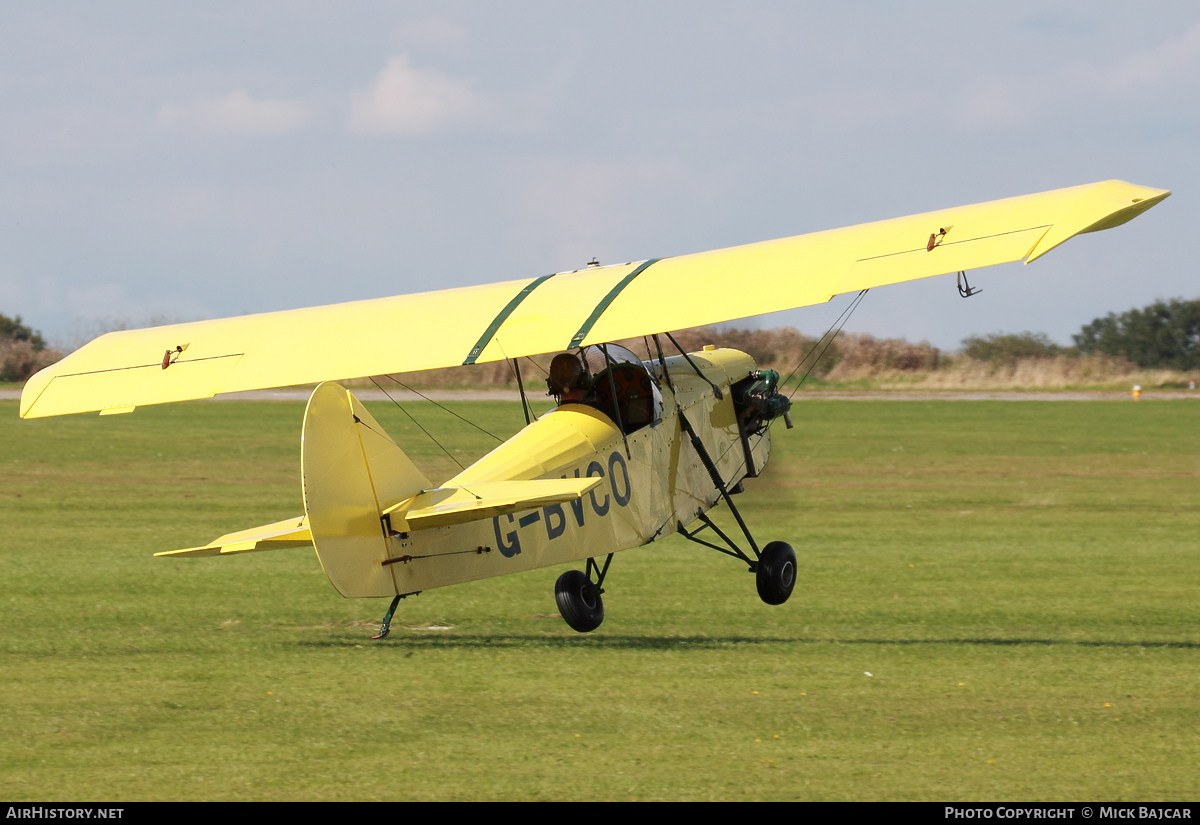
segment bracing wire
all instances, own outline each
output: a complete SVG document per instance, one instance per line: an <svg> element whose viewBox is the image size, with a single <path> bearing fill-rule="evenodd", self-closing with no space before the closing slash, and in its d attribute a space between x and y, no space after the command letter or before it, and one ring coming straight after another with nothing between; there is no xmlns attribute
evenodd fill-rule
<svg viewBox="0 0 1200 825"><path fill-rule="evenodd" d="M461 469L465 469L455 456L444 446L423 426L418 422L416 418L397 401L377 382L373 376L370 380L407 416L423 432Z"/></svg>
<svg viewBox="0 0 1200 825"><path fill-rule="evenodd" d="M442 405L420 392L398 380L394 376L388 375L387 377L394 382L404 388L414 393L452 415L484 433L494 439L502 444L504 440L448 408Z"/></svg>
<svg viewBox="0 0 1200 825"><path fill-rule="evenodd" d="M530 356L525 356L526 361L532 364L546 376L549 377L549 371Z"/></svg>
<svg viewBox="0 0 1200 825"><path fill-rule="evenodd" d="M795 374L828 336L828 340L816 358L812 360L799 382L789 396L790 400L806 380L832 344L868 291L868 289L863 289L858 294L842 312L821 337L814 344L788 376L779 386L783 387Z"/></svg>
<svg viewBox="0 0 1200 825"><path fill-rule="evenodd" d="M500 349L505 361L507 361L511 372L517 380L522 399L522 404L527 416L531 416L534 421L540 420L538 415L533 412L532 402L529 402L520 378L517 373L518 366L518 358L516 357L510 359L504 350L503 345L498 336L495 340ZM525 360L537 367L548 379L549 375L549 371L530 356L525 356Z"/></svg>
<svg viewBox="0 0 1200 825"><path fill-rule="evenodd" d="M868 290L863 288L824 333L813 345L779 386L783 387L807 361L824 341L825 345L813 361L792 393L793 396L811 373L815 366L825 354L866 294ZM718 466L739 441L731 441L713 464ZM672 514L668 519L658 526L653 535L657 537L676 515ZM731 475L735 476L747 463L743 457ZM668 333L668 337L686 358L686 354L672 336ZM659 359L665 372L665 364L660 346L658 347ZM752 437L760 440L765 436L761 433ZM649 353L649 343L647 339L646 344ZM657 336L654 337L657 345Z"/></svg>
<svg viewBox="0 0 1200 825"><path fill-rule="evenodd" d="M800 360L795 367L779 385L784 386L807 361L812 354L821 344L829 333L847 314L851 310L854 305L854 299L843 310L821 337L816 340L808 351Z"/></svg>

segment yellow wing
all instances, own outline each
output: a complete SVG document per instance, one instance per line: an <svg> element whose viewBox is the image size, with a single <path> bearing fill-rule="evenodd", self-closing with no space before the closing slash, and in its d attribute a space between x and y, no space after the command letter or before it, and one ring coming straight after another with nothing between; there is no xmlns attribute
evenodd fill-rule
<svg viewBox="0 0 1200 825"><path fill-rule="evenodd" d="M1170 192L1110 181L692 255L554 274L534 279L107 334L29 379L21 398L21 417L38 417L88 411L127 412L137 406L211 396L215 394L444 367L550 352L590 343L617 340L826 302L837 294L1017 260L1031 261L1075 235L1121 225L1168 196Z"/></svg>

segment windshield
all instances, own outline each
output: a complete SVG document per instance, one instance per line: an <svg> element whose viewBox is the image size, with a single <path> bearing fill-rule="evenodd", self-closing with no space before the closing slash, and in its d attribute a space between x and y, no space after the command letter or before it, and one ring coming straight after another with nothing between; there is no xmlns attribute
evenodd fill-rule
<svg viewBox="0 0 1200 825"><path fill-rule="evenodd" d="M624 432L629 433L648 425L656 424L660 420L663 403L657 380L644 362L628 349L614 344L604 344L585 347L581 353L591 379L591 397L593 405L621 425Z"/></svg>
<svg viewBox="0 0 1200 825"><path fill-rule="evenodd" d="M603 344L585 347L582 351L584 362L590 375L596 376L603 372L607 369L609 364L630 363L645 367L641 360L631 351L616 344ZM606 350L607 351L607 361L605 355Z"/></svg>

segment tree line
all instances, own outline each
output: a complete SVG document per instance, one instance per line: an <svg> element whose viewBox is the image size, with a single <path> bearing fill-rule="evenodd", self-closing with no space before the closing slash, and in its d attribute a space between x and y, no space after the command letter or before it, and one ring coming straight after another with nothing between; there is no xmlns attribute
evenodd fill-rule
<svg viewBox="0 0 1200 825"><path fill-rule="evenodd" d="M1189 300L1177 299L1159 300L1145 307L1094 319L1073 336L1074 346L1066 347L1055 344L1045 334L1028 332L1015 334L996 333L984 336L971 336L963 340L963 354L972 359L984 361L1008 361L1079 354L1083 355L1100 354L1124 358L1142 368L1162 368L1186 371L1200 368L1200 299Z"/></svg>
<svg viewBox="0 0 1200 825"><path fill-rule="evenodd" d="M42 335L23 323L19 315L11 318L0 313L0 382L23 382L40 369L60 359L64 354L48 347Z"/></svg>

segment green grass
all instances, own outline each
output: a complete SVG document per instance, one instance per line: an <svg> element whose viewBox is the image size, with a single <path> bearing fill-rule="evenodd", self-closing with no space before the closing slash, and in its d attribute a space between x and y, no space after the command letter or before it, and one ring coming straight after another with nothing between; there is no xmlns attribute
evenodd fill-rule
<svg viewBox="0 0 1200 825"><path fill-rule="evenodd" d="M777 429L772 465L739 500L761 540L786 539L798 550L801 581L789 604L765 607L743 565L675 538L618 556L606 584L607 619L595 634L578 636L554 616L554 568L436 591L402 602L391 639L369 641L386 603L342 600L328 584L310 550L281 551L224 559L166 560L149 555L301 512L298 470L302 403L203 402L142 409L130 416L18 421L15 402L0 402L0 688L0 795L9 799L641 799L1196 799L1200 725L1199 406L1186 403L804 401L795 410L796 430ZM433 477L446 477L455 465L396 409L375 403L371 409ZM496 442L426 405L408 406L467 462ZM504 437L524 423L516 404L464 403L454 407Z"/></svg>

